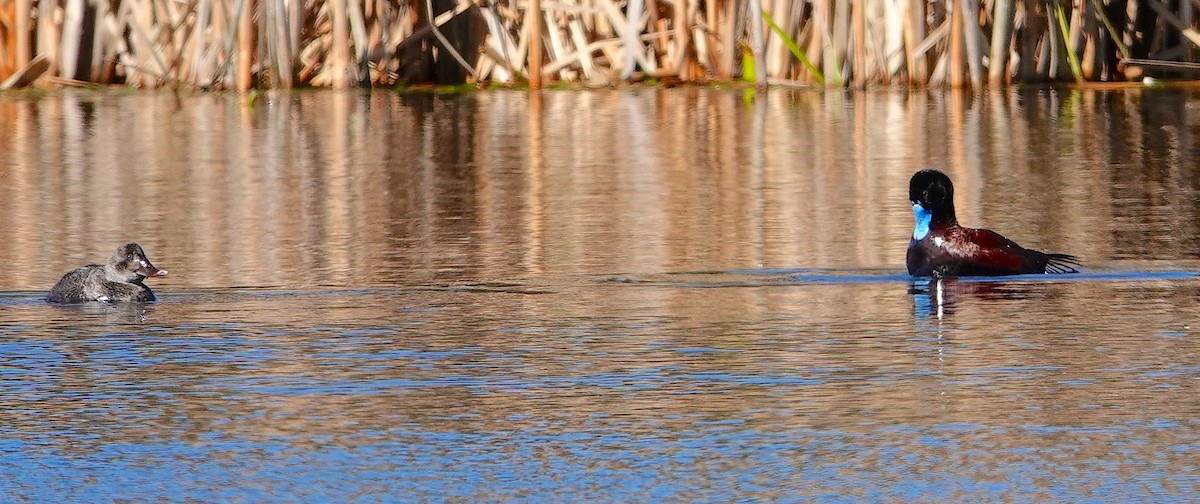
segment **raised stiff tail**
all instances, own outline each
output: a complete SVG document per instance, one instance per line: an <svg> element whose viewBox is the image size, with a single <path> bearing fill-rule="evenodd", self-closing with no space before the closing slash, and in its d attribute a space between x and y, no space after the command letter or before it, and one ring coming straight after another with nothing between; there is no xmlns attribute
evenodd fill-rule
<svg viewBox="0 0 1200 504"><path fill-rule="evenodd" d="M1056 274L1077 273L1080 271L1076 268L1082 267L1079 261L1075 256L1067 254L1047 253L1047 262L1045 268L1045 273L1050 274Z"/></svg>

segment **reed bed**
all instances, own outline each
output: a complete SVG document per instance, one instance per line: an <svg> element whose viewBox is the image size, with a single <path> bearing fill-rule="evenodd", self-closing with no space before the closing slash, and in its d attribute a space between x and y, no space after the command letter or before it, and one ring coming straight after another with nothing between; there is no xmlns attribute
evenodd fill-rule
<svg viewBox="0 0 1200 504"><path fill-rule="evenodd" d="M353 86L467 82L507 84L558 82L600 86L649 79L683 82L745 80L761 83L843 86L886 84L975 86L1044 81L1115 81L1139 79L1146 70L1184 76L1200 71L1195 0L967 0L69 0L0 0L0 79L5 87L27 85L38 79L57 84L114 83L148 87L169 86L206 89L311 86Z"/></svg>

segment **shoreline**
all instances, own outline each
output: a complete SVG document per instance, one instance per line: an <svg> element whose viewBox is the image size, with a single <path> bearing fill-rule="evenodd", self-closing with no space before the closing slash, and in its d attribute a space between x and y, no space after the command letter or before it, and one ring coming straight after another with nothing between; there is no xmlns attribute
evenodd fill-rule
<svg viewBox="0 0 1200 504"><path fill-rule="evenodd" d="M1141 80L1144 75L1175 78L1200 75L1200 10L1185 0L1171 8L1157 0L1070 5L979 0L950 3L860 1L727 0L562 0L555 3L467 0L443 0L397 4L382 0L191 0L186 4L128 0L115 5L94 0L51 1L11 0L0 11L0 88L45 85L115 84L151 88L236 89L388 87L400 84L458 84L467 82L538 88L559 83L604 87L649 80L687 83L744 82L843 89L883 85L986 88L1026 83L1110 83Z"/></svg>

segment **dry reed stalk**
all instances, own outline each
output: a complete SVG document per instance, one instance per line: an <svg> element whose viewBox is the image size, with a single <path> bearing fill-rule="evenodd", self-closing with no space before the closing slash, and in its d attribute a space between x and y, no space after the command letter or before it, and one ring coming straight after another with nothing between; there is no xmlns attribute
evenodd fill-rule
<svg viewBox="0 0 1200 504"><path fill-rule="evenodd" d="M883 5L885 20L885 25L882 29L884 42L881 55L883 59L883 72L891 79L899 78L905 63L904 50L906 42L905 29L906 17L904 13L904 2L900 0L884 0Z"/></svg>
<svg viewBox="0 0 1200 504"><path fill-rule="evenodd" d="M884 2L887 0L872 0L865 5L864 43L867 60L864 64L868 74L868 82L879 82L885 85L890 84L892 76L888 70L886 45L887 41L887 27L881 14L885 9Z"/></svg>
<svg viewBox="0 0 1200 504"><path fill-rule="evenodd" d="M32 27L30 23L31 19L30 13L32 8L32 0L9 0L14 3L15 17L15 22L13 30L15 34L14 44L9 46L14 50L14 57L11 64L15 68L19 68L24 66L32 59L32 51L29 36Z"/></svg>
<svg viewBox="0 0 1200 504"><path fill-rule="evenodd" d="M197 36L191 38L190 43L182 49L185 53L185 57L180 63L181 68L179 77L183 82L200 83L205 82L204 59L205 51L208 41L204 35L208 30L208 24L211 13L211 0L200 0L197 4L197 9L193 28Z"/></svg>
<svg viewBox="0 0 1200 504"><path fill-rule="evenodd" d="M290 14L283 0L265 0L267 4L262 10L263 14L264 29L268 34L266 46L272 62L274 70L272 74L276 86L286 89L292 88L294 84L294 77L293 64L295 57L292 47L292 24L289 19Z"/></svg>
<svg viewBox="0 0 1200 504"><path fill-rule="evenodd" d="M1010 50L1009 48L1013 30L1015 11L1015 0L996 0L994 6L993 27L989 60L989 83L995 86L1005 82L1006 61Z"/></svg>
<svg viewBox="0 0 1200 504"><path fill-rule="evenodd" d="M850 69L847 59L853 48L850 47L851 27L851 0L835 0L835 8L833 14L832 34L830 48L831 52L826 64L832 66L826 70L826 75L830 74L831 68L839 77L839 86Z"/></svg>
<svg viewBox="0 0 1200 504"><path fill-rule="evenodd" d="M949 21L950 25L949 53L946 55L949 75L948 82L949 86L956 88L961 87L966 83L966 76L963 71L963 65L965 57L965 42L962 9L953 8L951 3L951 13Z"/></svg>
<svg viewBox="0 0 1200 504"><path fill-rule="evenodd" d="M530 0L529 10L526 14L526 22L530 29L529 34L530 41L528 47L529 60L527 64L528 72L527 76L530 88L537 90L543 87L542 81L543 77L543 60L542 27L540 18L541 0Z"/></svg>
<svg viewBox="0 0 1200 504"><path fill-rule="evenodd" d="M96 51L93 51L95 73L92 77L92 81L103 82L113 82L117 77L117 73L126 71L121 60L130 52L130 47L126 42L125 29L119 22L117 13L113 12L105 2L101 2L97 5L97 18L95 43L99 46ZM69 76L62 76L66 78L73 78Z"/></svg>
<svg viewBox="0 0 1200 504"><path fill-rule="evenodd" d="M427 24L415 29L410 25L407 31L408 36L397 36L398 44L391 50L399 51L410 45L421 41L425 38L431 35L434 28L439 28L455 17L461 14L471 7L476 5L479 0L469 1L464 1L460 0L454 10L444 12L435 17L432 24ZM521 26L526 28L532 23L526 23ZM521 48L521 55L523 58L525 49ZM406 26L402 24L399 26Z"/></svg>
<svg viewBox="0 0 1200 504"><path fill-rule="evenodd" d="M529 63L528 57L529 47L532 29L532 23L522 23L517 36L517 50L514 56L519 66L517 67L518 73L523 75L528 79L530 75L528 63ZM538 72L540 75L544 74L544 68Z"/></svg>
<svg viewBox="0 0 1200 504"><path fill-rule="evenodd" d="M346 9L346 0L328 0L328 4L332 26L332 48L329 57L330 78L334 88L345 88L349 86L350 81L348 77L349 41L349 21ZM432 12L427 14L431 16Z"/></svg>
<svg viewBox="0 0 1200 504"><path fill-rule="evenodd" d="M715 74L715 64L712 58L715 50L711 45L712 30L699 18L700 7L697 1L689 0L689 19L688 26L693 26L691 35L695 48L695 55L696 63L706 76ZM712 6L713 2L705 2L705 13L714 10ZM704 16L705 20L710 18Z"/></svg>
<svg viewBox="0 0 1200 504"><path fill-rule="evenodd" d="M382 26L390 20L380 18L387 7L374 0L368 0L365 4L365 16L368 29L366 46L364 50L364 63L369 66L374 64L376 69L382 76L375 78L368 69L364 77L367 82L385 82L386 78L382 77L383 73L389 72L387 55L382 50L384 33Z"/></svg>
<svg viewBox="0 0 1200 504"><path fill-rule="evenodd" d="M4 49L0 51L0 77L8 75L15 70L12 61L14 58L13 50L9 49L15 46L15 35L14 31L15 23L15 2L0 3L0 45Z"/></svg>
<svg viewBox="0 0 1200 504"><path fill-rule="evenodd" d="M256 0L238 0L237 35L237 67L236 82L237 90L245 92L250 89L253 83L253 58L256 42L256 30L253 22Z"/></svg>
<svg viewBox="0 0 1200 504"><path fill-rule="evenodd" d="M1101 0L1047 3L1040 0L699 0L560 0L537 4L514 0L457 0L452 11L431 16L431 1L394 3L388 0L125 0L116 3L86 0L7 0L0 7L0 77L11 75L22 51L51 57L55 71L67 78L148 86L181 83L190 85L247 88L255 83L284 88L298 84L346 86L361 79L383 83L422 78L432 50L439 60L452 59L476 80L511 82L519 75L600 84L641 75L684 79L731 78L737 74L745 46L760 78L770 82L818 82L823 67L831 85L889 83L896 80L978 86L988 82L1116 78L1118 58L1193 60L1200 55L1200 33L1194 28L1196 0L1127 2L1125 13L1108 12ZM468 13L479 19L484 35L476 49L453 45L441 27L452 18ZM760 12L772 15L772 31L766 32ZM481 55L473 64L462 55L474 51ZM535 61L542 69L529 73Z"/></svg>
<svg viewBox="0 0 1200 504"><path fill-rule="evenodd" d="M1082 63L1083 79L1092 81L1100 80L1103 67L1102 50L1103 38L1103 31L1101 27L1092 2L1083 1L1081 8L1082 27L1084 42Z"/></svg>
<svg viewBox="0 0 1200 504"><path fill-rule="evenodd" d="M675 30L674 44L671 48L672 53L668 64L670 68L674 69L678 78L682 80L691 80L695 78L690 67L691 58L690 54L691 38L690 20L696 2L692 0L676 0L673 4L673 10L672 23Z"/></svg>
<svg viewBox="0 0 1200 504"><path fill-rule="evenodd" d="M83 40L83 21L85 5L85 0L67 0L65 6L61 32L62 49L58 57L59 75L72 79L77 79L81 76L77 74L79 67L79 53Z"/></svg>
<svg viewBox="0 0 1200 504"><path fill-rule="evenodd" d="M12 32L12 41L10 45L13 49L11 64L13 68L25 67L34 56L34 45L30 39L30 33L34 27L31 22L30 12L35 9L31 0L12 0L12 22L8 23Z"/></svg>
<svg viewBox="0 0 1200 504"><path fill-rule="evenodd" d="M1020 20L1019 28L1021 33L1019 39L1020 45L1014 53L1013 64L1015 65L1013 73L1018 81L1029 82L1037 78L1036 61L1034 57L1039 47L1038 29L1042 18L1036 16L1035 8L1030 5L1030 0L1020 0L1019 8Z"/></svg>
<svg viewBox="0 0 1200 504"><path fill-rule="evenodd" d="M1056 15L1049 5L1045 5L1046 29L1044 35L1043 49L1039 59L1041 73L1046 79L1053 80L1061 76L1061 62L1064 58L1063 49L1066 43L1061 39L1062 35L1058 28Z"/></svg>
<svg viewBox="0 0 1200 504"><path fill-rule="evenodd" d="M38 5L37 42L36 54L49 58L52 66L46 74L50 77L58 75L56 65L52 64L59 59L61 41L60 24L56 19L56 12L59 8L57 1L49 0L40 0Z"/></svg>
<svg viewBox="0 0 1200 504"><path fill-rule="evenodd" d="M7 2L0 5L0 42L3 42L4 51L0 51L0 76L7 75L15 70L12 61L14 57L13 51L9 49L15 47L15 14L16 6L15 2Z"/></svg>
<svg viewBox="0 0 1200 504"><path fill-rule="evenodd" d="M288 28L289 42L289 52L295 60L298 56L302 48L302 33L304 26L304 4L302 0L286 0L286 9Z"/></svg>
<svg viewBox="0 0 1200 504"><path fill-rule="evenodd" d="M550 61L555 61L565 56L570 50L565 44L563 35L558 29L558 23L556 23L554 13L550 11L545 11L544 14L547 40L550 54ZM572 78L572 72L565 66L559 70L559 79L565 81L570 81ZM541 74L541 69L536 72Z"/></svg>
<svg viewBox="0 0 1200 504"><path fill-rule="evenodd" d="M753 55L755 72L754 76L756 86L761 87L765 87L767 83L767 77L768 69L766 64L765 45L765 36L763 26L763 18L760 0L748 0L748 6L747 21L750 26L751 38L751 51Z"/></svg>
<svg viewBox="0 0 1200 504"><path fill-rule="evenodd" d="M125 24L131 28L133 44L133 59L126 63L129 75L133 76L133 82L144 86L153 87L166 80L168 71L165 59L158 49L163 46L155 44L157 25L153 18L152 6L148 0L130 0L122 3L122 15L125 19Z"/></svg>
<svg viewBox="0 0 1200 504"><path fill-rule="evenodd" d="M733 77L737 57L740 52L737 42L738 37L736 32L740 19L737 1L728 0L724 10L719 11L719 16L715 22L721 27L718 32L719 36L716 46L718 50L717 71L722 78L729 79ZM715 21L710 18L710 24Z"/></svg>
<svg viewBox="0 0 1200 504"><path fill-rule="evenodd" d="M258 7L258 23L257 30L258 46L255 51L257 56L265 53L265 61L257 65L260 69L264 67L265 79L273 87L283 87L287 85L279 78L282 51L279 46L280 38L278 26L280 22L276 7L276 0L260 0Z"/></svg>
<svg viewBox="0 0 1200 504"><path fill-rule="evenodd" d="M810 4L802 4L796 5L789 2L783 2L789 5L791 13L789 22L781 27L791 34L792 44L783 44L785 52L791 53L793 44L797 52L805 55L805 61L798 62L787 59L792 69L788 74L802 81L824 85L823 76L812 62L812 53L803 52L804 43L815 34L814 23L807 21L814 12ZM787 71L786 67L782 67L781 71ZM789 58L790 54L784 57Z"/></svg>
<svg viewBox="0 0 1200 504"><path fill-rule="evenodd" d="M348 0L346 5L347 11L347 16L350 26L354 50L353 55L353 64L349 69L351 74L347 77L350 82L369 87L369 81L363 79L369 78L368 63L368 50L369 46L364 9L361 0ZM452 53L461 62L461 58L456 53ZM453 51L447 42L446 46L448 50Z"/></svg>
<svg viewBox="0 0 1200 504"><path fill-rule="evenodd" d="M1181 19L1177 16L1165 5L1158 0L1145 0L1146 3L1166 21L1180 31L1184 37L1198 47L1200 47L1200 32L1190 27Z"/></svg>
<svg viewBox="0 0 1200 504"><path fill-rule="evenodd" d="M51 63L48 58L42 55L37 55L29 63L14 73L7 79L0 83L0 89L5 89L20 88L29 86L48 71L51 67Z"/></svg>
<svg viewBox="0 0 1200 504"><path fill-rule="evenodd" d="M596 69L596 65L592 59L590 51L583 51L588 46L586 33L583 24L578 16L572 16L568 22L568 27L573 45L577 51L581 51L579 58L581 70L586 81L593 82L599 75Z"/></svg>
<svg viewBox="0 0 1200 504"><path fill-rule="evenodd" d="M925 39L926 29L925 25L926 7L924 0L906 0L907 8L903 10L908 13L904 20L904 32L905 46L909 48L906 59L907 71L910 83L922 84L928 82L929 75L924 51L918 51L914 49L920 42Z"/></svg>
<svg viewBox="0 0 1200 504"><path fill-rule="evenodd" d="M1123 58L1127 58L1131 57L1130 51L1128 47L1122 40L1121 33L1111 21L1100 3L1101 0L1091 0L1094 11L1104 27L1109 36L1106 42L1114 45Z"/></svg>
<svg viewBox="0 0 1200 504"><path fill-rule="evenodd" d="M219 61L228 62L231 51L233 38L232 33L237 33L231 29L227 15L228 9L226 0L207 0L211 5L211 20L212 32L209 39L212 45L210 49L202 52L201 57L197 58L197 76L207 80L198 82L202 85L209 85L227 87L231 83L228 79L228 72L219 72L217 66Z"/></svg>
<svg viewBox="0 0 1200 504"><path fill-rule="evenodd" d="M812 14L810 21L812 26L810 38L804 52L809 56L814 66L822 69L824 75L828 76L837 75L829 73L826 61L828 56L827 49L827 41L828 41L831 0L814 0Z"/></svg>
<svg viewBox="0 0 1200 504"><path fill-rule="evenodd" d="M864 11L866 15L863 45L866 51L866 72L868 72L868 82L877 82L886 85L892 84L892 72L888 72L888 22L882 15L888 8L883 5L890 0L873 0L865 3Z"/></svg>
<svg viewBox="0 0 1200 504"><path fill-rule="evenodd" d="M638 64L647 72L655 70L646 55L646 49L639 38L642 23L640 19L643 13L641 0L631 0L624 16L611 0L596 0L600 5L609 22L620 34L623 44L620 69L620 78L625 81L631 78Z"/></svg>
<svg viewBox="0 0 1200 504"><path fill-rule="evenodd" d="M172 20L169 14L163 11L162 6L166 4L152 0L146 0L146 4L142 6L142 17L147 35L147 52L153 55L153 66L151 71L147 73L153 76L153 80L149 80L147 86L157 86L173 80L171 74L171 66L169 62L173 60L172 29Z"/></svg>
<svg viewBox="0 0 1200 504"><path fill-rule="evenodd" d="M867 46L865 42L867 36L865 23L867 13L864 8L865 0L861 0L851 3L850 8L850 43L853 47L852 73L851 78L855 87L862 88L866 86L868 75Z"/></svg>
<svg viewBox="0 0 1200 504"><path fill-rule="evenodd" d="M978 6L974 0L958 0L961 10L966 56L971 85L976 88L982 86L983 76L983 55L987 53L983 35L980 33Z"/></svg>
<svg viewBox="0 0 1200 504"><path fill-rule="evenodd" d="M484 56L481 61L492 61L496 65L490 69L490 77L501 82L507 82L520 72L520 64L513 59L517 51L516 45L512 39L499 16L490 10L484 8L481 12L490 35L484 41Z"/></svg>
<svg viewBox="0 0 1200 504"><path fill-rule="evenodd" d="M650 49L654 54L661 55L665 53L666 49L666 37L665 28L660 25L660 19L658 15L658 0L643 0L647 17L646 30L660 33L659 37L651 41Z"/></svg>
<svg viewBox="0 0 1200 504"><path fill-rule="evenodd" d="M769 75L782 75L786 71L790 57L781 37L768 37L765 42L766 66L763 70ZM792 2L767 0L770 6L767 12L785 32L789 33ZM752 13L750 18L753 23L754 18Z"/></svg>
<svg viewBox="0 0 1200 504"><path fill-rule="evenodd" d="M153 2L160 14L167 20L162 38L170 42L164 49L167 63L167 76L174 82L179 82L181 63L185 56L184 49L192 33L192 24L185 24L184 19L190 13L195 11L197 0L187 0L187 3L181 5L175 2Z"/></svg>
<svg viewBox="0 0 1200 504"><path fill-rule="evenodd" d="M1066 12L1069 17L1068 30L1069 35L1067 37L1068 43L1067 48L1076 53L1082 52L1084 44L1084 28L1083 23L1084 9L1078 8L1073 8Z"/></svg>
<svg viewBox="0 0 1200 504"><path fill-rule="evenodd" d="M887 14L894 0L876 0L870 2L868 11L869 19L867 35L871 58L869 62L872 68L872 73L877 81L885 85L890 85L892 80L896 76L890 67L893 59L898 63L899 58L893 58L889 48L891 44L897 44L897 51L900 38L898 34L900 29L898 24L894 26L896 37L892 35L892 25L899 21L898 17L893 18Z"/></svg>

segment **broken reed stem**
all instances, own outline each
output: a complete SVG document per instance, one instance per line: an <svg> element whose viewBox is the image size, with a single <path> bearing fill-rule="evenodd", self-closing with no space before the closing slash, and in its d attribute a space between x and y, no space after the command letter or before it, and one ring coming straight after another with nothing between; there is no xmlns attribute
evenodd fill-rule
<svg viewBox="0 0 1200 504"><path fill-rule="evenodd" d="M891 0L881 3L862 0L601 0L462 0L395 3L377 0L124 0L117 3L95 0L0 0L0 82L38 55L54 63L46 76L140 85L183 85L197 88L312 85L339 87L433 81L433 63L447 57L472 80L511 83L526 77L531 88L544 87L546 78L603 85L652 77L686 81L745 78L738 69L754 69L754 81L843 86L848 77L855 86L896 82L981 86L1033 80L1115 80L1127 76L1117 66L1123 61L1191 62L1200 57L1197 19L1189 2L1135 1L1124 12L1108 11L1103 1L975 0ZM456 18L473 22L446 24ZM434 16L431 9L451 9Z"/></svg>

